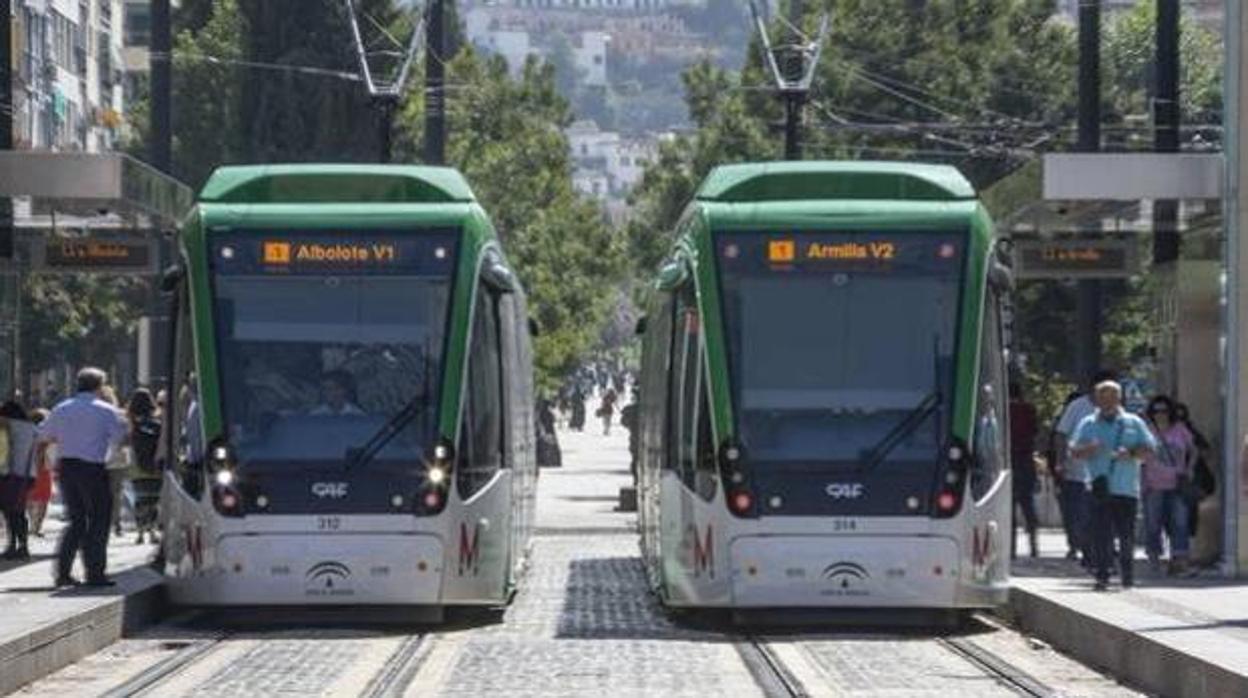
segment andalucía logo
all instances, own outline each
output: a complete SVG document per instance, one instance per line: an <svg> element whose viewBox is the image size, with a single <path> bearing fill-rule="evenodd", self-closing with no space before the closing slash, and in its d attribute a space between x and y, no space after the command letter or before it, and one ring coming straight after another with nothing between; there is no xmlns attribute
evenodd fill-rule
<svg viewBox="0 0 1248 698"><path fill-rule="evenodd" d="M840 561L827 566L823 571L822 576L826 579L835 583L842 589L846 589L851 585L851 580L860 581L868 578L869 574L864 567L854 562Z"/></svg>
<svg viewBox="0 0 1248 698"><path fill-rule="evenodd" d="M338 561L324 561L315 564L309 569L306 575L306 593L310 596L346 596L354 594L349 582L351 574L349 567Z"/></svg>

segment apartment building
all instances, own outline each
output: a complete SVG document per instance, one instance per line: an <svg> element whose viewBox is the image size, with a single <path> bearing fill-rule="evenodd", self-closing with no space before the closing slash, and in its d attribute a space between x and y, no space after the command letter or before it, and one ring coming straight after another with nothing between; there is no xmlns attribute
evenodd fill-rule
<svg viewBox="0 0 1248 698"><path fill-rule="evenodd" d="M119 141L123 124L124 98L121 86L122 0L16 0L14 8L14 53L18 64L15 72L14 105L15 146L20 149L42 149L95 152L114 149Z"/></svg>

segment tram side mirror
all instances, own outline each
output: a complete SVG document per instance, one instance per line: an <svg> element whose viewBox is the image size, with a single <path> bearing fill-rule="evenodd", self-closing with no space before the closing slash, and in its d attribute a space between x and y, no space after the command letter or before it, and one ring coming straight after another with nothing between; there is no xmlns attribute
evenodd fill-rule
<svg viewBox="0 0 1248 698"><path fill-rule="evenodd" d="M648 316L642 314L637 320L635 327L635 334L638 336L644 336L647 328L648 320Z"/></svg>
<svg viewBox="0 0 1248 698"><path fill-rule="evenodd" d="M185 268L180 264L175 264L165 269L161 276L159 287L161 292L165 294L171 294L177 291L185 275Z"/></svg>
<svg viewBox="0 0 1248 698"><path fill-rule="evenodd" d="M1010 268L993 258L990 262L988 274L988 282L998 291L1004 293L1013 292L1015 285L1015 280L1013 272Z"/></svg>

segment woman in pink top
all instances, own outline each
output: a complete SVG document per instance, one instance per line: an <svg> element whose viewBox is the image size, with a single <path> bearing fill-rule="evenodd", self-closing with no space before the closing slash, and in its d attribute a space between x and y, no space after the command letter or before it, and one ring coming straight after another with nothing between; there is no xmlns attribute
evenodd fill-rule
<svg viewBox="0 0 1248 698"><path fill-rule="evenodd" d="M1185 573L1189 548L1188 511L1180 486L1180 479L1192 475L1197 454L1192 434L1182 423L1174 419L1175 404L1169 397L1162 395L1152 399L1145 413L1158 441L1158 449L1145 459L1142 480L1142 495L1145 529L1145 548L1152 568L1157 572L1161 570L1162 540L1163 527L1168 534L1170 551L1169 575Z"/></svg>

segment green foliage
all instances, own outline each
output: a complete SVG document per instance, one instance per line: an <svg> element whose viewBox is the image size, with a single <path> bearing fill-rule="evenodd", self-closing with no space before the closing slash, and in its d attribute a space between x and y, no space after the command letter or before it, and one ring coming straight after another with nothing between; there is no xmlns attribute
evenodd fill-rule
<svg viewBox="0 0 1248 698"><path fill-rule="evenodd" d="M612 306L622 264L622 243L606 224L595 204L577 195L572 188L567 141L561 130L571 122L570 108L557 87L554 65L529 59L517 80L509 76L505 62L499 57L485 59L466 47L448 66L448 82L472 87L456 92L448 102L449 122L448 163L463 171L497 229L529 296L530 310L542 330L535 340L535 367L539 388L553 391L593 346ZM398 127L406 152L416 153L423 134L424 104L419 92L414 92L400 115Z"/></svg>

